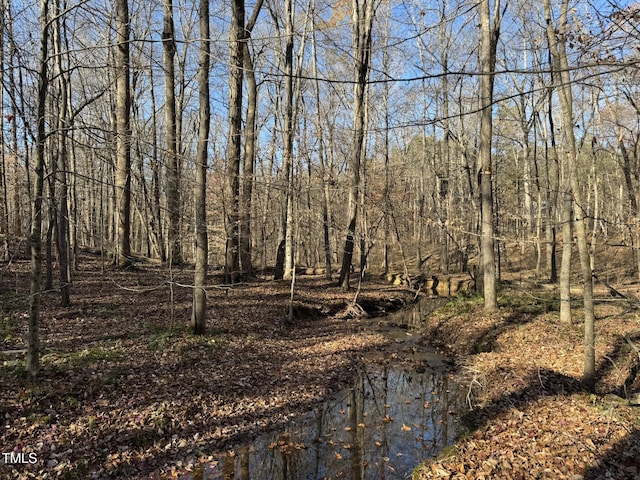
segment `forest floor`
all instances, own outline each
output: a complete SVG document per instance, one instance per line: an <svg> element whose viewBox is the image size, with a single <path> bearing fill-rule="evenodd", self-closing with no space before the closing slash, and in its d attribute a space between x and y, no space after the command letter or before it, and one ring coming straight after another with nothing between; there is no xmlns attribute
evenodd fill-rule
<svg viewBox="0 0 640 480"><path fill-rule="evenodd" d="M204 337L190 334L192 268L172 270L147 263L127 271L104 269L98 258L83 258L71 289L72 307L60 308L59 292L43 293L41 314L42 370L35 382L25 376L24 361L28 299L28 262L16 262L4 270L0 285L0 352L0 419L0 453L23 453L27 464L0 465L0 478L169 478L177 471L183 472L217 452L284 423L349 385L366 352L383 348L389 340L357 321L347 321L354 292L344 292L321 276L298 276L295 294L295 320L285 321L290 297L290 282L260 280L227 287L208 287L208 332ZM415 298L415 292L378 281L364 284L358 303L377 316L400 308Z"/></svg>
<svg viewBox="0 0 640 480"><path fill-rule="evenodd" d="M432 317L422 333L456 357L458 364L458 381L466 396L468 412L464 412L464 422L469 428L466 435L437 459L416 469L414 479L588 479L640 479L640 353L640 303L637 284L615 288L629 299L612 298L604 285L596 285L596 329L597 383L595 393L585 391L580 383L584 358L583 317L580 307L581 292L575 291L574 325L559 322L558 294L552 286L516 281L505 284L500 297L500 312L490 315L484 314L480 299L468 299L449 303Z"/></svg>
<svg viewBox="0 0 640 480"><path fill-rule="evenodd" d="M35 382L25 377L20 353L3 354L0 360L0 415L3 425L0 435L0 452L25 453L25 459L38 458L33 465L0 465L0 478L171 478L220 452L288 421L349 384L367 351L384 349L389 340L359 320L345 321L354 292L346 293L320 276L299 276L295 292L296 319L285 322L290 282L256 281L229 287L208 287L208 334L199 338L189 333L192 270L172 270L146 263L128 271L103 269L98 258L85 257L73 282L71 307L61 308L56 291L42 295L42 373ZM515 279L501 289L499 314L485 315L478 297L456 297L430 317L422 333L456 360L458 382L468 405L460 414L470 431L441 457L417 469L415 478L516 479L625 479L640 478L640 407L631 406L625 398L639 392L638 355L624 337L637 346L640 334L638 284L621 290L630 300L613 300L601 285L597 293L597 344L598 378L596 393L585 392L580 385L583 350L581 314L576 302L574 325L560 324L552 287ZM28 264L18 262L4 269L0 282L0 351L25 349ZM378 281L364 283L359 302L374 314L392 311L413 300L415 292Z"/></svg>

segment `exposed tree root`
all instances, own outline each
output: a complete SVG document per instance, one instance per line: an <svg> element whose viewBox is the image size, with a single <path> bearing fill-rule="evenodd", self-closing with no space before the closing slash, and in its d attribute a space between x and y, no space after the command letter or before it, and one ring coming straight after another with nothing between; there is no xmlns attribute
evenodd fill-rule
<svg viewBox="0 0 640 480"><path fill-rule="evenodd" d="M361 318L368 317L368 314L361 305L355 302L350 302L347 306L345 313L346 316L350 318Z"/></svg>

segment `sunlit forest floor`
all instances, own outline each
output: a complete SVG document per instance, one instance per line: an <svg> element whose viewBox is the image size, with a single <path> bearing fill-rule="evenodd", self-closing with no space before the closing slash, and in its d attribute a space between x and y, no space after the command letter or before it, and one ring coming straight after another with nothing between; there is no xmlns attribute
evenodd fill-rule
<svg viewBox="0 0 640 480"><path fill-rule="evenodd" d="M212 276L208 290L208 334L200 338L189 333L192 269L188 266L171 270L145 261L124 272L102 264L99 257L84 252L72 289L72 306L61 309L57 291L46 292L42 299L42 374L35 382L27 378L23 370L28 298L28 261L4 264L0 285L0 350L5 352L0 359L0 415L3 425L0 450L37 454L36 464L0 466L0 478L168 478L210 458L213 454L286 422L349 384L366 351L385 348L386 339L357 320L346 320L354 291L345 293L320 276L299 276L296 284L294 321L285 321L291 284L261 279L227 288ZM470 430L440 458L416 470L416 478L569 479L640 478L640 408L629 403L640 390L639 359L631 344L640 344L640 284L623 276L607 279L627 299L612 297L609 288L599 283L596 290L598 384L596 393L583 392L580 382L583 359L582 320L579 291L575 292L574 325L559 323L557 286L534 281L525 272L505 272L500 292L500 313L483 315L480 297L469 294L454 298L429 318L421 333L455 359L459 383L467 405L459 414ZM414 299L415 291L374 279L365 282L358 301L374 315L397 309Z"/></svg>
<svg viewBox="0 0 640 480"><path fill-rule="evenodd" d="M480 298L468 298L449 303L432 318L423 333L457 357L459 364L460 385L466 398L468 411L462 413L469 430L454 447L448 449L437 459L416 469L414 478L477 479L640 479L640 390L640 358L636 349L640 344L640 285L627 279L626 285L616 284L615 289L628 299L614 298L606 285L596 284L597 384L595 393L585 392L580 383L584 358L583 317L580 307L581 291L575 291L574 325L560 323L557 286L535 284L525 280L519 274L503 284L500 298L501 312L491 315L483 314Z"/></svg>

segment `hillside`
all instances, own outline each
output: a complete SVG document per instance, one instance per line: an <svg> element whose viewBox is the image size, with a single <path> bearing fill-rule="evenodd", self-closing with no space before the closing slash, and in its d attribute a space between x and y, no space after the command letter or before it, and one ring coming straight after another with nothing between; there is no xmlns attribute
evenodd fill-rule
<svg viewBox="0 0 640 480"><path fill-rule="evenodd" d="M598 379L595 393L585 392L580 384L583 355L581 313L577 301L573 325L559 323L557 298L552 287L517 281L505 284L500 297L501 311L494 315L484 315L478 298L459 299L442 308L429 322L423 334L459 359L459 383L467 400L468 410L463 413L468 430L456 445L436 460L416 469L414 479L444 478L449 479L613 479L626 480L640 477L640 378L637 374L639 368L640 322L637 284L632 284L623 290L630 300L614 299L601 284L597 289L597 345Z"/></svg>

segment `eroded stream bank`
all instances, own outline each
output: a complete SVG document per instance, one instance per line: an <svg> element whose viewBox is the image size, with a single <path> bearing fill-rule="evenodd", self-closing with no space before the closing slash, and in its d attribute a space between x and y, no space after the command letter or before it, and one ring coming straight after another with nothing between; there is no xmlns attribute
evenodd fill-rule
<svg viewBox="0 0 640 480"><path fill-rule="evenodd" d="M314 479L402 479L410 477L413 468L426 459L432 458L453 442L458 432L456 413L460 404L456 387L449 382L449 361L411 331L442 303L442 299L425 299L411 307L382 318L370 319L362 322L363 329L375 329L390 338L388 347L365 356L363 369L358 372L352 386L289 424L279 432L262 435L249 444L239 446L211 463L199 465L188 479L246 479L281 480Z"/></svg>

